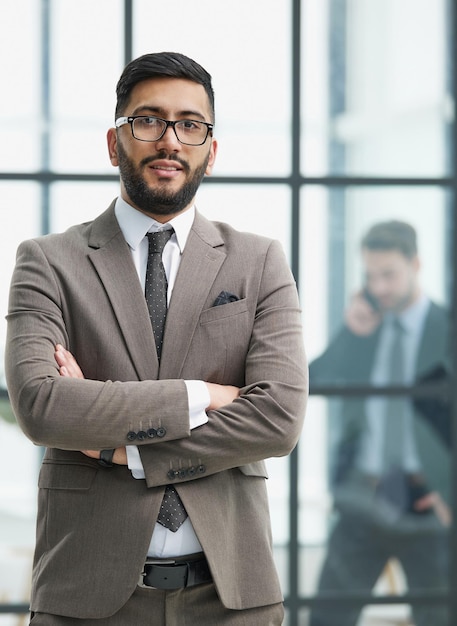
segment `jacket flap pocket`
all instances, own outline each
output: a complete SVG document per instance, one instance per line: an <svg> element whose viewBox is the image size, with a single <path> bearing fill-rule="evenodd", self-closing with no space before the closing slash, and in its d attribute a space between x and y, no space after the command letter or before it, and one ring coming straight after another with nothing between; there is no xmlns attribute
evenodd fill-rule
<svg viewBox="0 0 457 626"><path fill-rule="evenodd" d="M39 488L52 489L75 490L88 490L92 484L98 469L87 465L72 464L67 465L56 463L45 463L41 467L38 484Z"/></svg>

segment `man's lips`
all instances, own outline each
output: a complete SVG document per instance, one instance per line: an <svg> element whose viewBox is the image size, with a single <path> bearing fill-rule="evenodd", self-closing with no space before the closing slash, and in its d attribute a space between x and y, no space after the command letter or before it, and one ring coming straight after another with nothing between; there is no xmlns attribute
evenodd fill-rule
<svg viewBox="0 0 457 626"><path fill-rule="evenodd" d="M181 165L174 162L166 161L152 161L154 162L148 164L148 167L155 170L175 171L179 171L183 169Z"/></svg>
<svg viewBox="0 0 457 626"><path fill-rule="evenodd" d="M179 177L183 169L181 165L175 162L169 161L154 161L147 164L146 167L151 173L152 175L157 177L163 180L173 180L178 177Z"/></svg>
<svg viewBox="0 0 457 626"><path fill-rule="evenodd" d="M181 172L188 170L185 164L181 163L174 159L145 158L142 163L143 166L161 178L168 179L173 179L180 175Z"/></svg>

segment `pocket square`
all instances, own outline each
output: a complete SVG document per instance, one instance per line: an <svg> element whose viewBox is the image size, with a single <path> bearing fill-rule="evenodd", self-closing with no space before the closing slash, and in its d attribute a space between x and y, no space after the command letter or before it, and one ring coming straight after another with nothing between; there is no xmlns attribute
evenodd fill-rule
<svg viewBox="0 0 457 626"><path fill-rule="evenodd" d="M213 304L213 306L218 306L222 305L239 300L239 298L235 295L231 293L226 291L222 291L217 297Z"/></svg>

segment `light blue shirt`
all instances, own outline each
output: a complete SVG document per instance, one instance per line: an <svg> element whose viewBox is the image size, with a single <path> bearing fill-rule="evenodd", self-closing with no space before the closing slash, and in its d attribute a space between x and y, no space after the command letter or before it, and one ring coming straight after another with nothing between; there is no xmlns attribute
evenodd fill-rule
<svg viewBox="0 0 457 626"><path fill-rule="evenodd" d="M384 464L384 456L387 398L380 396L372 396L366 400L367 428L362 437L362 443L358 460L358 465L363 471L373 475L381 475L385 469ZM425 295L421 295L415 303L400 314L396 315L403 327L404 384L408 385L414 383L418 353L426 318L430 305L430 301ZM389 384L389 357L394 339L393 314L386 314L383 321L370 379L372 386L383 386ZM405 398L401 418L403 422L403 443L402 468L409 473L420 472L421 464L414 437L413 412L410 399Z"/></svg>

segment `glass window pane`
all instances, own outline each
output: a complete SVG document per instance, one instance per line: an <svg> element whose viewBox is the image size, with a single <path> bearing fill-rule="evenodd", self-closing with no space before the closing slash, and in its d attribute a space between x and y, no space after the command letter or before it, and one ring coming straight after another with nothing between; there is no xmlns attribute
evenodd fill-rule
<svg viewBox="0 0 457 626"><path fill-rule="evenodd" d="M445 0L383 0L339 2L312 0L303 5L303 130L302 139L303 159L302 170L304 174L340 174L404 176L440 176L450 171L449 153L446 135L452 121L448 58L451 43L448 28L450 3Z"/></svg>
<svg viewBox="0 0 457 626"><path fill-rule="evenodd" d="M268 459L266 463L269 477L266 484L268 493L273 541L273 548L275 560L281 582L283 593L288 593L288 558L287 551L289 539L289 509L288 505L289 497L289 461L288 457L275 458Z"/></svg>
<svg viewBox="0 0 457 626"><path fill-rule="evenodd" d="M0 404L0 440L2 443L0 461L0 596L3 602L28 603L32 562L35 540L36 496L36 488L40 457L40 450L27 439L12 418L12 414L7 402L3 401ZM19 624L17 616L14 621L1 621L6 625ZM11 479L14 471L14 480Z"/></svg>
<svg viewBox="0 0 457 626"><path fill-rule="evenodd" d="M0 220L3 226L0 232L0 263L2 268L0 284L1 309L3 313L0 317L1 334L0 357L0 438L1 445L0 464L0 596L4 602L28 602L31 567L35 536L35 520L36 480L39 462L39 451L31 442L26 439L16 424L5 392L6 384L4 372L4 346L6 331L6 315L10 280L15 262L16 249L20 242L39 234L40 226L40 198L38 185L31 183L0 182L0 195L2 199ZM12 470L15 476L12 481Z"/></svg>
<svg viewBox="0 0 457 626"><path fill-rule="evenodd" d="M361 616L356 626L411 626L415 623L412 620L411 609L408 605L400 604L383 605L382 606L370 605L363 609ZM308 625L311 613L308 608L300 612L299 625ZM392 592L395 593L395 587ZM446 622L445 626L448 626Z"/></svg>
<svg viewBox="0 0 457 626"><path fill-rule="evenodd" d="M253 232L268 237L279 240L283 247L286 255L290 260L290 230L291 226L290 203L290 189L284 185L262 185L212 184L208 183L202 185L198 193L197 202L197 207L208 219L226 222L238 230Z"/></svg>
<svg viewBox="0 0 457 626"><path fill-rule="evenodd" d="M282 176L290 173L290 50L290 4L279 0L258 0L254 2L239 0L218 4L216 12L213 0L177 0L173 5L173 16L170 13L170 6L165 3L152 3L148 0L137 0L135 4L134 41L134 57L144 53L172 50L184 53L203 65L212 75L216 99L216 121L215 136L221 144L215 171L216 175L247 175ZM227 33L237 34L234 42L221 45ZM170 28L156 28L151 37L151 24L168 24ZM186 19L172 17L186 15Z"/></svg>
<svg viewBox="0 0 457 626"><path fill-rule="evenodd" d="M51 169L64 172L113 172L108 157L105 138L107 129L114 124L115 89L123 64L122 27L122 0L82 0L77 2L61 1L52 3L51 45L51 92L52 112Z"/></svg>
<svg viewBox="0 0 457 626"><path fill-rule="evenodd" d="M313 612L324 623L344 623L343 617L355 625L363 606L337 605L336 593L346 597L357 593L376 594L416 592L445 592L448 586L451 473L451 410L446 398L449 381L449 292L449 217L450 195L438 188L372 187L315 188L304 191L302 198L301 238L303 253L300 276L307 348L310 361L310 388L313 395L336 384L343 391L336 397L311 396L304 433L300 445L300 541L301 545L300 590L307 594L333 593L335 598ZM361 624L370 619L406 619L409 614L420 624L421 608L403 605L394 607L365 607ZM407 386L420 384L423 395L415 397L408 389L401 395L394 395L386 385ZM428 614L428 623L447 624L444 608L439 605ZM359 386L379 387L378 393L360 395ZM368 286L377 308L360 291ZM394 318L402 325L400 335L394 336ZM320 267L319 280L312 275L315 267ZM324 251L315 241L327 242ZM392 363L392 354L399 348L396 358Z"/></svg>
<svg viewBox="0 0 457 626"><path fill-rule="evenodd" d="M40 36L40 4L34 0L24 0L19 7L15 2L2 2L2 14L0 22L0 57L2 61L2 96L0 100L0 114L2 122L0 126L0 171L27 171L38 169L40 153L40 101L41 97L40 80L40 57L41 53Z"/></svg>
<svg viewBox="0 0 457 626"><path fill-rule="evenodd" d="M301 454L300 493L300 593L308 595L333 596L311 612L323 624L371 624L368 618L400 621L412 613L416 624L425 613L430 624L448 624L444 603L426 607L417 606L373 607L363 611L364 619L357 621L364 602L354 600L352 608L348 603L350 597L362 594L378 596L430 593L445 594L449 586L449 559L451 456L449 443L450 415L435 410L441 404L431 396L426 400L431 411L415 410L408 432L415 443L420 465L414 473L399 466L377 473L364 471L361 460L370 417L364 409L373 397L338 397L328 400L315 396L310 401L310 413L319 424L314 427L326 435L326 443L314 436L316 450L314 466L305 453ZM381 419L377 425L387 433L393 422ZM376 454L379 440L371 439L371 457ZM320 479L328 475L328 487L324 489ZM448 434L440 429L447 420ZM313 499L309 498L312 483L314 487ZM347 601L338 606L338 598ZM326 466L323 472L321 457Z"/></svg>
<svg viewBox="0 0 457 626"><path fill-rule="evenodd" d="M61 232L73 225L92 220L104 211L119 194L119 184L115 182L111 183L102 183L82 182L80 183L55 183L51 189L51 195L50 228L51 232Z"/></svg>
<svg viewBox="0 0 457 626"><path fill-rule="evenodd" d="M299 539L300 552L299 559L300 568L299 573L300 593L306 595L314 595L317 584L317 578L322 566L328 530L328 522L331 504L328 485L328 467L329 457L327 449L329 435L326 416L326 400L316 396L311 396L308 401L307 414L299 444Z"/></svg>
<svg viewBox="0 0 457 626"><path fill-rule="evenodd" d="M0 218L2 226L0 230L0 266L2 270L0 274L0 306L3 313L0 317L0 332L1 336L0 349L0 387L5 387L4 370L4 346L6 330L6 322L5 317L7 310L9 289L11 278L15 263L16 251L19 243L26 239L36 236L40 234L40 202L39 187L35 183L21 182L0 182L0 196L2 200L0 207Z"/></svg>
<svg viewBox="0 0 457 626"><path fill-rule="evenodd" d="M361 619L360 626L369 626L374 623L380 622L395 624L413 624L413 617L411 607L405 604L391 604L382 606L368 605L363 609ZM397 593L398 589L402 582L401 572L395 568L395 562L391 562L387 568L383 582L385 586L386 591L393 594ZM447 621L443 623L447 626Z"/></svg>
<svg viewBox="0 0 457 626"><path fill-rule="evenodd" d="M450 259L450 215L451 197L446 191L438 187L404 187L400 186L370 187L325 188L320 186L308 186L302 195L301 232L300 291L305 320L305 341L310 359L319 354L342 323L344 309L353 295L361 290L365 282L365 269L360 251L361 239L371 226L378 222L400 220L413 226L417 235L417 245L421 262L419 275L421 289L435 302L445 305L449 303Z"/></svg>

